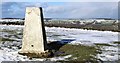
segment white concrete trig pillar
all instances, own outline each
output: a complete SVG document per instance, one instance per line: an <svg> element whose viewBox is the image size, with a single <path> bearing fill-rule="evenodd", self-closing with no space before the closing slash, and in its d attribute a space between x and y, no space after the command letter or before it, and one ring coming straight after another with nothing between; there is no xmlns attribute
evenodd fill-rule
<svg viewBox="0 0 120 63"><path fill-rule="evenodd" d="M27 7L26 10L25 18L25 22L24 27L25 25L23 32L23 33L22 48L20 52L18 53L40 53L45 52L45 51L47 48L46 35L44 26L44 22L43 17L42 8L40 7Z"/></svg>

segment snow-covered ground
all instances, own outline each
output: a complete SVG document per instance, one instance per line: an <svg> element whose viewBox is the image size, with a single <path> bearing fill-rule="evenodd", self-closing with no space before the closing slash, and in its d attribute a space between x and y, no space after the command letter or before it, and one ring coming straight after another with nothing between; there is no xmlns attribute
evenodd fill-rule
<svg viewBox="0 0 120 63"><path fill-rule="evenodd" d="M74 39L74 41L70 42L74 44L75 43L82 43L90 45L90 44L95 43L110 43L114 41L118 41L118 32L104 31L90 30L77 29L63 28L50 27L46 27L46 31L50 34L52 34L60 37L52 38L55 36L51 36L50 38L58 41L58 40L65 39ZM49 33L50 32L52 33Z"/></svg>
<svg viewBox="0 0 120 63"><path fill-rule="evenodd" d="M113 43L114 41L118 41L118 34L119 36L118 32L106 31L89 30L78 29L72 28L68 28L52 27L45 27L46 31L47 39L47 41L58 41L62 43L66 43L66 42L70 44L80 44L88 46L94 46L96 42L97 43L101 43L104 44L102 43L113 45L111 46L105 46L101 47L102 51L102 53L97 55L96 58L100 59L104 61L113 61L118 60L118 49L119 51L118 45ZM9 60L23 60L21 61L30 60L27 57L19 55L20 54L17 54L18 49L11 51L8 50L10 49L7 49L3 47L3 48L0 49L0 61ZM6 29L9 30L22 30L24 26L20 26L8 25L10 26L6 25L0 25L0 30ZM57 61L55 60L64 60L64 59L69 57L72 55L69 55L64 57L59 57L55 58L57 57L51 58L49 60ZM1 32L0 33L0 37L5 37L3 36L8 34L9 33ZM46 59L35 59L38 60L44 61Z"/></svg>

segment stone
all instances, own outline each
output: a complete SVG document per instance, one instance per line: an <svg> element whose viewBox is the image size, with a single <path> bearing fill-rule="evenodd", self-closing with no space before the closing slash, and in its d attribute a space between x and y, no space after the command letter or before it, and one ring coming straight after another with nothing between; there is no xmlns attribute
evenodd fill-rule
<svg viewBox="0 0 120 63"><path fill-rule="evenodd" d="M19 53L24 53L22 54L26 53L24 54L28 53L31 53L36 54L45 52L47 50L47 46L46 35L44 26L43 17L42 8L40 7L27 7L26 10L25 19L25 23L24 27L25 25L23 32L22 49L21 47L21 51L20 49Z"/></svg>

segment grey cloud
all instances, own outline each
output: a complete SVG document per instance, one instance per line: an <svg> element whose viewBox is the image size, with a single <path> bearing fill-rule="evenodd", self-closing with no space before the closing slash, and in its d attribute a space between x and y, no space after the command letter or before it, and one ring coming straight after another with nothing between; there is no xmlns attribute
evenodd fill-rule
<svg viewBox="0 0 120 63"><path fill-rule="evenodd" d="M28 7L36 6L41 7L39 6L46 7L45 3L29 2L7 2L3 4L2 5L2 17L10 17L21 18L22 17L23 19L25 12L25 8ZM44 4L44 5L43 6L43 4Z"/></svg>
<svg viewBox="0 0 120 63"><path fill-rule="evenodd" d="M117 9L118 3L114 2L91 2L93 3L87 2L88 3L84 2L78 2L80 3L75 2L77 3L66 3L65 5L57 6L48 6L50 7L46 8L46 12L49 14L52 14L48 16L53 17L55 17L60 18L58 17L67 18L95 18L99 17L100 18L106 17L113 18L111 17L116 18L117 18Z"/></svg>
<svg viewBox="0 0 120 63"><path fill-rule="evenodd" d="M32 6L36 6L40 7L39 6L43 7L44 12L44 16L46 17L59 18L89 18L104 17L111 17L116 18L117 16L118 3L114 2L78 2L78 3L76 2L72 3L74 2L69 2L62 5L51 5L47 4L50 2L38 3L40 2L36 3L38 2L18 2L20 3L13 2L10 2L2 4L2 12L4 17L24 17L25 9L25 7Z"/></svg>

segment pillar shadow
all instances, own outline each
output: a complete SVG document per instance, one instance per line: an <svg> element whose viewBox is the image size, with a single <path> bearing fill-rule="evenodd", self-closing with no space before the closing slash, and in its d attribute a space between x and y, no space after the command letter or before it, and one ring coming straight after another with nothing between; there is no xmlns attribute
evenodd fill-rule
<svg viewBox="0 0 120 63"><path fill-rule="evenodd" d="M61 39L63 40L51 42L47 44L48 48L49 51L52 52L52 56L58 56L65 53L66 52L63 52L59 51L60 48L68 43L73 42L71 41L75 41L75 39Z"/></svg>

